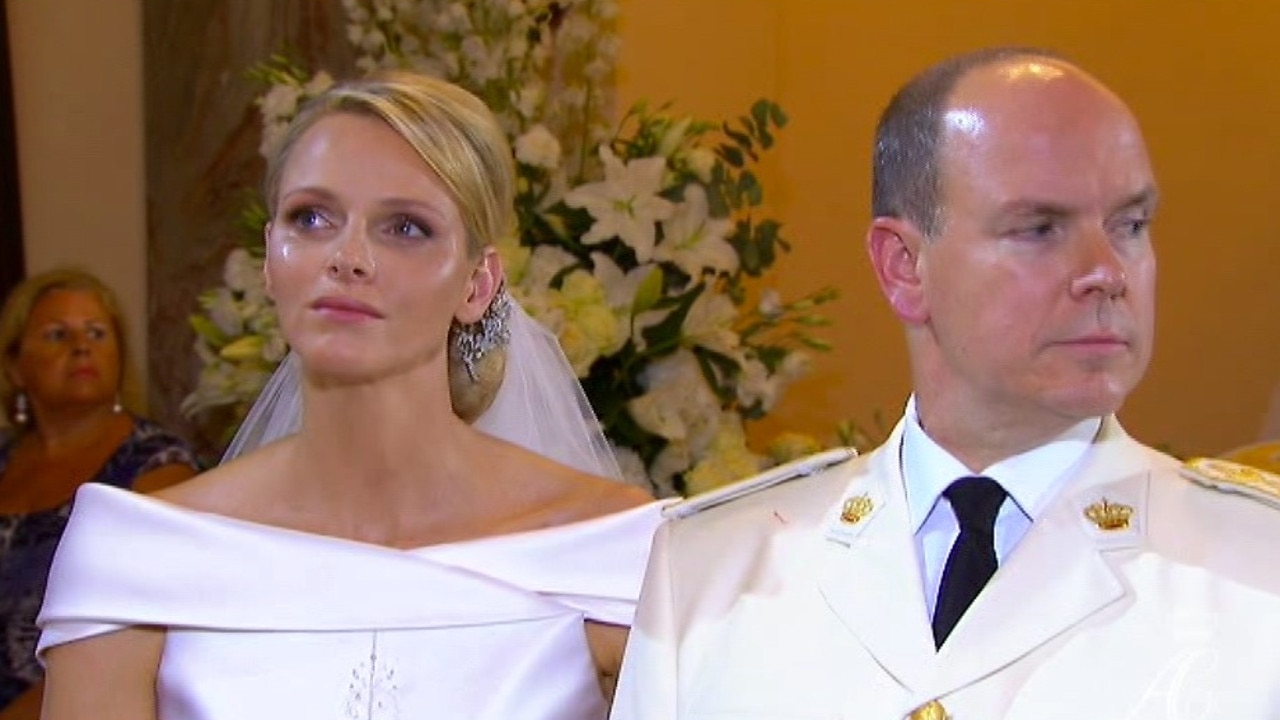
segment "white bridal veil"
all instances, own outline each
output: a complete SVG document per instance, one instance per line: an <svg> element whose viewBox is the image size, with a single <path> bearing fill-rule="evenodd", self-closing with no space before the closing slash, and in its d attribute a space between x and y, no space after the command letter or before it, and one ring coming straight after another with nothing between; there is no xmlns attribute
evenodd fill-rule
<svg viewBox="0 0 1280 720"><path fill-rule="evenodd" d="M490 407L472 424L475 428L585 472L620 481L624 478L610 445L555 336L514 303L508 320L510 335L503 381ZM290 353L272 375L224 454L223 463L298 430L302 417L301 373L296 356Z"/></svg>

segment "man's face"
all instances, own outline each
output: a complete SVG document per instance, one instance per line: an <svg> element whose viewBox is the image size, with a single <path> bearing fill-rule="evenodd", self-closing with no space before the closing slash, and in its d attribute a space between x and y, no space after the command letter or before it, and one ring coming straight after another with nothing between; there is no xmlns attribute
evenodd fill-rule
<svg viewBox="0 0 1280 720"><path fill-rule="evenodd" d="M975 71L955 88L946 117L941 165L942 230L921 243L917 260L925 312L925 342L933 345L932 386L962 407L1019 418L1059 417L1066 422L1116 411L1143 374L1150 358L1153 334L1155 261L1148 228L1155 206L1154 180L1140 132L1130 114L1114 97L1074 70L1029 59Z"/></svg>

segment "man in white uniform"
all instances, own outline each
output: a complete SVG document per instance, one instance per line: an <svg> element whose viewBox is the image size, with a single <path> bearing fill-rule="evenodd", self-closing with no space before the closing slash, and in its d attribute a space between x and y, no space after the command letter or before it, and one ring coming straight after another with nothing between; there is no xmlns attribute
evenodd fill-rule
<svg viewBox="0 0 1280 720"><path fill-rule="evenodd" d="M657 537L614 708L614 720L909 718L995 719L1280 718L1280 567L1280 511L1271 507L1278 478L1232 466L1182 465L1128 437L1113 416L1146 369L1152 346L1156 263L1149 231L1158 193L1140 130L1123 102L1094 78L1059 57L1031 50L999 49L966 54L932 67L900 90L882 116L876 137L872 220L865 243L888 305L905 326L914 390L900 422L884 446L865 457L669 521Z"/></svg>

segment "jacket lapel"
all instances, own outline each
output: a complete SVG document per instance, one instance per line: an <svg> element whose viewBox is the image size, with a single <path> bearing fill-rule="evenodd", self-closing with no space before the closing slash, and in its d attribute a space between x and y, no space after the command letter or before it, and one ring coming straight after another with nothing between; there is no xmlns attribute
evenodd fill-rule
<svg viewBox="0 0 1280 720"><path fill-rule="evenodd" d="M817 563L819 590L836 617L896 681L915 697L939 697L974 682L1009 665L1104 608L1125 598L1127 588L1104 556L1107 550L1141 546L1141 525L1119 536L1103 537L1085 518L1082 510L1105 490L1116 500L1133 506L1139 519L1145 512L1148 464L1141 447L1124 433L1114 418L1106 418L1093 450L1058 498L1037 521L955 629L941 651L935 651L909 519L898 454L901 424L868 460L863 472L853 478L841 502L867 497L874 508L857 522L841 521L841 507L833 508L820 531L827 535Z"/></svg>
<svg viewBox="0 0 1280 720"><path fill-rule="evenodd" d="M819 558L818 581L820 592L837 618L896 681L909 690L930 685L936 660L913 537L909 531L908 511L898 463L901 424L885 444L868 459L865 471L851 482L839 505L830 512L820 529L826 536ZM866 514L859 518L855 506L841 518L844 503L860 503Z"/></svg>
<svg viewBox="0 0 1280 720"><path fill-rule="evenodd" d="M1125 435L1113 418L1108 418L1089 457L1053 504L1036 522L961 620L938 655L937 695L942 695L976 681L1011 664L1106 607L1125 598L1126 586L1105 556L1107 551L1141 546L1140 520L1145 514L1148 469L1140 447ZM1086 518L1084 509L1104 495L1136 509L1135 525L1122 533L1101 531Z"/></svg>

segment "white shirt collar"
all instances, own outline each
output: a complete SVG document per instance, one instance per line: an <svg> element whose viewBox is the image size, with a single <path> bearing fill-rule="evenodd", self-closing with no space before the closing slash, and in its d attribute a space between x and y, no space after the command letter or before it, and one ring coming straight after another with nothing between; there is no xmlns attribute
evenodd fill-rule
<svg viewBox="0 0 1280 720"><path fill-rule="evenodd" d="M905 411L900 460L913 533L918 531L946 487L957 478L976 474L991 477L1001 484L1028 519L1034 522L1053 497L1070 470L1085 456L1101 426L1102 418L1096 417L1080 421L1055 438L1033 449L999 461L977 473L972 472L950 453L935 442L921 427L913 395L908 401Z"/></svg>

